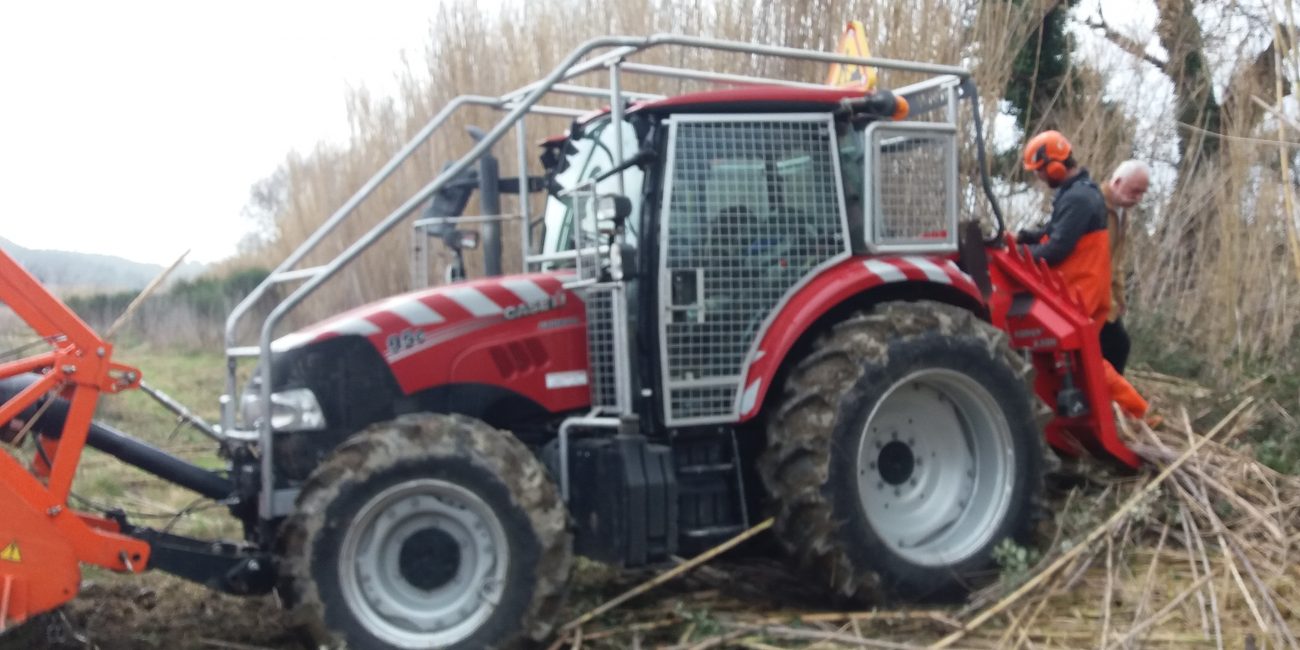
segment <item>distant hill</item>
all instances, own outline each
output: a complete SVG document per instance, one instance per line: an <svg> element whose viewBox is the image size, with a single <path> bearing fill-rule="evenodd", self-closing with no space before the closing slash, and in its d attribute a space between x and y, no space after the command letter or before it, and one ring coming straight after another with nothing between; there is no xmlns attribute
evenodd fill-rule
<svg viewBox="0 0 1300 650"><path fill-rule="evenodd" d="M39 250L24 248L0 236L0 248L13 257L47 287L61 294L93 292L109 292L141 289L164 270L164 266L136 262L115 256L52 250ZM207 267L202 264L187 261L169 277L168 282L192 278L202 273Z"/></svg>

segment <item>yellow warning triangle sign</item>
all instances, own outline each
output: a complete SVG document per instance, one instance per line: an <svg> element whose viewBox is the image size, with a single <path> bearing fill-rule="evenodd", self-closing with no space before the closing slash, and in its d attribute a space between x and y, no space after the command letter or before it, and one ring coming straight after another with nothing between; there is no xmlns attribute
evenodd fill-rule
<svg viewBox="0 0 1300 650"><path fill-rule="evenodd" d="M11 542L0 551L0 560L18 563L22 561L21 553L16 541Z"/></svg>
<svg viewBox="0 0 1300 650"><path fill-rule="evenodd" d="M865 90L874 90L877 82L877 72L875 68L849 64L833 63L830 68L825 85L859 87ZM835 53L854 57L869 58L871 54L867 43L865 27L861 21L848 21Z"/></svg>

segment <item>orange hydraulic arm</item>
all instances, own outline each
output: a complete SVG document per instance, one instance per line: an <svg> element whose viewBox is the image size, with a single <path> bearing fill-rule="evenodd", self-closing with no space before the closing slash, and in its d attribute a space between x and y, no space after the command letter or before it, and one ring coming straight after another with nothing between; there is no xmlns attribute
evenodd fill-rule
<svg viewBox="0 0 1300 650"><path fill-rule="evenodd" d="M1065 454L1076 455L1085 450L1097 455L1108 455L1135 469L1141 460L1118 436L1111 406L1112 392L1107 376L1107 363L1101 354L1099 335L1100 323L1091 323L1077 297L1058 273L1012 242L1005 248L991 248L987 250L993 294L989 301L993 323L1010 335L1012 347L1029 351L1036 371L1035 389L1039 397L1057 410L1057 417L1047 426L1047 442Z"/></svg>
<svg viewBox="0 0 1300 650"><path fill-rule="evenodd" d="M0 250L0 299L50 345L49 351L0 365L0 380L24 373L39 373L41 378L0 406L0 440L22 444L14 435L24 427L17 417L42 398L60 396L70 401L61 437L37 437L39 455L29 470L10 453L0 453L0 630L57 607L76 596L80 579L79 563L89 563L117 571L144 571L151 551L146 542L121 534L117 523L67 508L67 500L100 393L137 388L142 375L137 369L111 362L112 347L7 254Z"/></svg>

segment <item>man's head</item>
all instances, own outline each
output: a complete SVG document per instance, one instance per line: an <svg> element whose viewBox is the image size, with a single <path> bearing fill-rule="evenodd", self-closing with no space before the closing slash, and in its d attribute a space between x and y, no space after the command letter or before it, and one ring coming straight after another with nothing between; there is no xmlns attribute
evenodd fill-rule
<svg viewBox="0 0 1300 650"><path fill-rule="evenodd" d="M1058 187L1069 178L1076 167L1076 163L1072 156L1072 146L1062 134L1053 130L1039 133L1029 140L1023 152L1024 170L1035 172L1038 178L1054 188Z"/></svg>
<svg viewBox="0 0 1300 650"><path fill-rule="evenodd" d="M1117 207L1131 208L1141 201L1149 186L1150 169L1145 162L1131 159L1123 162L1115 169L1107 183L1111 199Z"/></svg>

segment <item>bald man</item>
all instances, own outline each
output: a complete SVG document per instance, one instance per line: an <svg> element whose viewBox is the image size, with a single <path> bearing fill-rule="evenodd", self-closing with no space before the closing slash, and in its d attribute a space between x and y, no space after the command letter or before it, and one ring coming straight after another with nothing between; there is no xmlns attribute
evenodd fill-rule
<svg viewBox="0 0 1300 650"><path fill-rule="evenodd" d="M1127 210L1139 204L1148 189L1150 172L1149 168L1144 162L1137 160L1126 160L1118 166L1101 188L1106 205L1111 257L1111 304L1107 320L1100 332L1100 341L1103 355L1119 373L1123 374L1130 351L1130 340L1122 322L1122 316L1125 310L1126 246Z"/></svg>

